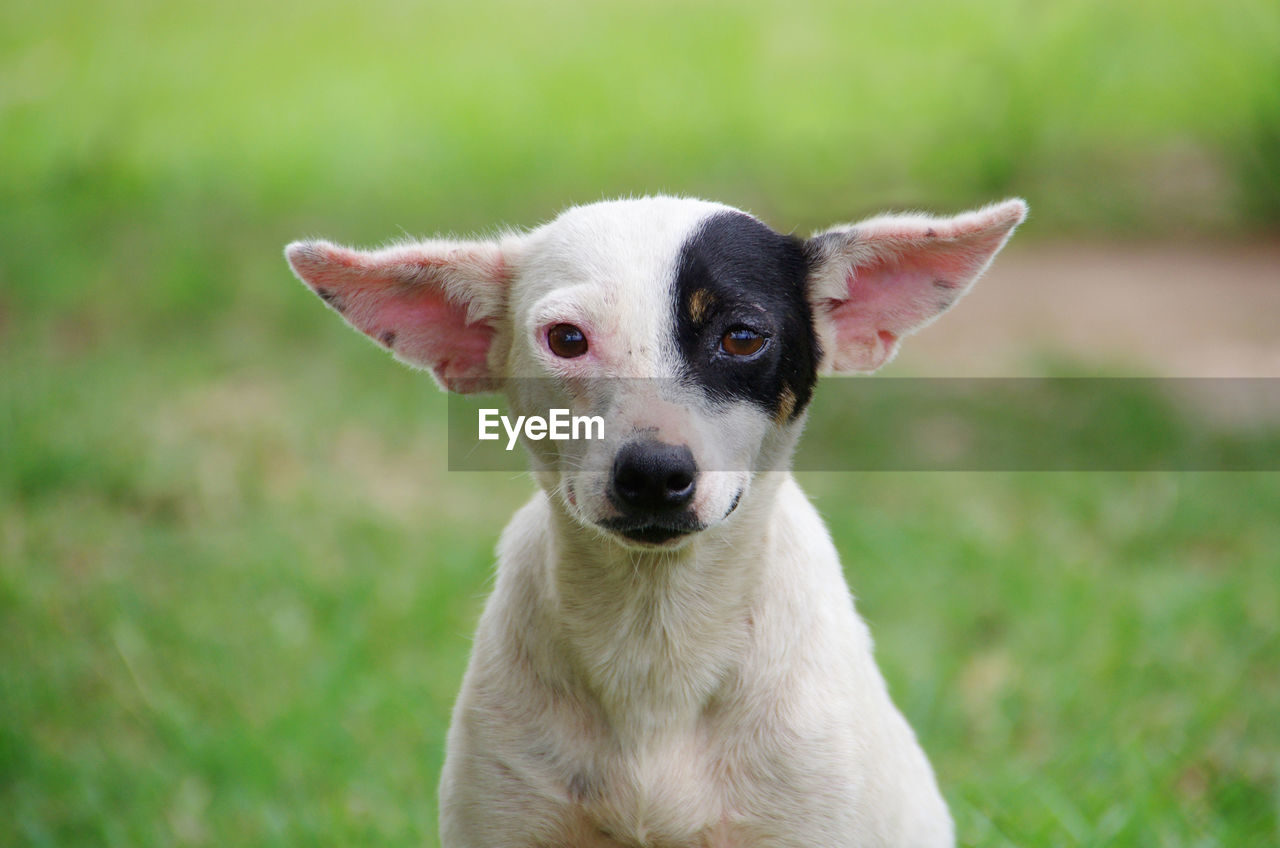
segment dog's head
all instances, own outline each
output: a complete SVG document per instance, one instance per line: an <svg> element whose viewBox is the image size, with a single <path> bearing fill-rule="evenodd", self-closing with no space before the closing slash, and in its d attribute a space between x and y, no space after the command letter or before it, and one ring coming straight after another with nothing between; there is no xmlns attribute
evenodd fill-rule
<svg viewBox="0 0 1280 848"><path fill-rule="evenodd" d="M678 547L695 533L727 521L750 490L757 471L786 464L819 373L874 371L894 356L902 339L953 306L973 284L1027 212L1018 199L955 217L887 216L832 229L805 240L777 233L754 217L728 207L696 200L659 197L578 206L534 231L482 241L426 241L361 252L318 241L293 243L285 253L296 274L348 322L412 365L427 368L445 388L460 392L502 391L517 415L543 415L556 407L605 420L603 439L526 440L542 485L574 520L632 547Z"/></svg>

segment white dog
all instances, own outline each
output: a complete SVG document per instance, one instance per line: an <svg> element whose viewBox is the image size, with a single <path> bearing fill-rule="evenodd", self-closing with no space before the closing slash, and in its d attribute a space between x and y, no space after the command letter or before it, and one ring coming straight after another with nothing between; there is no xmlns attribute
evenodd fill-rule
<svg viewBox="0 0 1280 848"><path fill-rule="evenodd" d="M512 520L499 543L496 585L483 614L452 724L440 793L442 842L449 848L511 846L904 846L953 844L953 826L929 763L887 692L825 526L786 468L819 374L874 371L894 356L901 338L928 323L964 295L1027 213L1020 199L950 218L887 216L829 230L806 240L779 234L744 212L697 200L657 197L575 207L542 228L485 241L425 241L364 252L315 241L291 244L286 255L296 274L352 325L456 392L503 391L514 413L533 414L555 407L600 413L607 424L603 439L526 441L541 490Z"/></svg>

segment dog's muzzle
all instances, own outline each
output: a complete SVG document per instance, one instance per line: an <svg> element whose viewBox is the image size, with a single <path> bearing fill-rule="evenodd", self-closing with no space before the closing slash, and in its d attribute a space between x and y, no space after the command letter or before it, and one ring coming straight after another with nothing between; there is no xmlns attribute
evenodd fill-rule
<svg viewBox="0 0 1280 848"><path fill-rule="evenodd" d="M697 481L697 466L689 447L648 440L628 443L617 454L612 468L608 493L610 502L622 515L601 522L604 526L633 541L648 544L662 544L680 536L703 529L690 507L695 493Z"/></svg>

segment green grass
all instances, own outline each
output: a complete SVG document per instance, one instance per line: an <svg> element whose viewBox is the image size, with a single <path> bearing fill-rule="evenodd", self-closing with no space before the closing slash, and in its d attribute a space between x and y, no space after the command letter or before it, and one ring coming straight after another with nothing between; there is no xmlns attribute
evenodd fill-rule
<svg viewBox="0 0 1280 848"><path fill-rule="evenodd" d="M430 844L444 729L489 574L492 539L530 484L503 474L447 474L439 432L444 410L427 382L335 326L331 340L274 348L227 341L203 364L149 364L112 353L70 367L5 404L36 437L5 426L5 491L0 576L1 799L18 844ZM897 699L922 735L969 844L1259 844L1275 837L1280 688L1277 474L917 474L807 474L805 480L835 533Z"/></svg>
<svg viewBox="0 0 1280 848"><path fill-rule="evenodd" d="M1272 719L1280 700L1275 504L1280 487L1275 475L1177 474L917 475L824 475L809 481L837 539L897 697L919 730L952 802L963 843L984 845L1191 844L1247 845L1274 842L1278 831L1276 771L1280 732Z"/></svg>
<svg viewBox="0 0 1280 848"><path fill-rule="evenodd" d="M411 9L402 4L8 2L0 15L0 845L432 845L435 791L447 718L488 581L493 538L531 485L520 475L445 473L444 398L341 327L290 279L279 252L286 240L311 233L366 244L398 235L535 223L573 201L660 190L715 196L802 230L894 205L954 208L1021 193L1035 210L1024 235L1229 233L1277 225L1280 12L1273 3L918 2L772 6L764 3L475 4ZM1280 524L1277 474L810 474L806 475L841 549L895 694L934 759L966 844L1264 844L1280 840Z"/></svg>

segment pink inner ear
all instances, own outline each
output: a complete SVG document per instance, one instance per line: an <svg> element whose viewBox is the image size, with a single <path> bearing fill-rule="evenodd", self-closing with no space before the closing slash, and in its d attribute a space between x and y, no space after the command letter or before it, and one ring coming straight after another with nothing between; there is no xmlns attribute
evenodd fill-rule
<svg viewBox="0 0 1280 848"><path fill-rule="evenodd" d="M902 256L881 257L872 262L849 269L846 276L846 298L833 304L829 314L836 330L837 368L861 371L876 370L895 353L900 338L924 325L951 306L967 287L965 263L955 257L935 254L925 247Z"/></svg>
<svg viewBox="0 0 1280 848"><path fill-rule="evenodd" d="M488 357L494 332L493 327L481 322L468 324L465 308L446 300L442 293L417 292L410 295L397 295L386 298L372 311L370 329L360 328L395 352L399 358L416 364L426 364L447 389L463 392L477 390L487 384L489 376Z"/></svg>
<svg viewBox="0 0 1280 848"><path fill-rule="evenodd" d="M494 387L487 359L496 330L482 319L469 321L467 306L446 296L450 286L458 297L493 299L493 289L503 284L504 265L496 247L489 252L450 246L434 250L428 245L366 253L319 242L290 245L288 259L300 278L353 326L396 354L402 361L428 368L447 389L462 392L481 391Z"/></svg>
<svg viewBox="0 0 1280 848"><path fill-rule="evenodd" d="M886 217L867 221L844 233L850 253L832 261L843 262L843 292L827 301L827 314L835 330L834 370L874 371L895 354L901 338L924 326L953 305L966 292L1025 214L1025 203L1013 201L946 220L913 216Z"/></svg>

